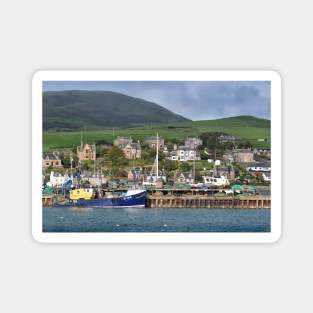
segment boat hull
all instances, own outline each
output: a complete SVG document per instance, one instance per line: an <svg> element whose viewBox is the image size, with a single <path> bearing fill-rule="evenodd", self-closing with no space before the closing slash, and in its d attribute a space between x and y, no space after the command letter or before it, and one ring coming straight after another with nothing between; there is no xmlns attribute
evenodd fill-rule
<svg viewBox="0 0 313 313"><path fill-rule="evenodd" d="M108 198L110 197L101 198L89 199L67 200L61 203L55 203L54 206L65 206L86 207L99 207L103 208L122 207L132 208L131 207L137 208L146 206L146 200L147 196L145 191L144 192L129 196L114 197Z"/></svg>

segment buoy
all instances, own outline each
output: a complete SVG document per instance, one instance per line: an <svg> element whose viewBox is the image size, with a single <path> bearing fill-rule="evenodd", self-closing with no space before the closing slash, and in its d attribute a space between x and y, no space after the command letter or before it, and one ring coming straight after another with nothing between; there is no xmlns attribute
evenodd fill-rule
<svg viewBox="0 0 313 313"><path fill-rule="evenodd" d="M167 224L162 225L165 227L167 227Z"/></svg>
<svg viewBox="0 0 313 313"><path fill-rule="evenodd" d="M118 227L121 225L117 224L115 225Z"/></svg>

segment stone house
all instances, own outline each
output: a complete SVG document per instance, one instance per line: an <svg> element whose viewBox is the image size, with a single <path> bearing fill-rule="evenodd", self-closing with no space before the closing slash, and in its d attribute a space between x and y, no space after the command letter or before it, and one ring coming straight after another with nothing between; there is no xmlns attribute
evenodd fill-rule
<svg viewBox="0 0 313 313"><path fill-rule="evenodd" d="M199 138L193 137L195 138L191 138L187 137L187 139L185 141L184 147L185 146L191 149L196 149L198 146L203 145L203 141Z"/></svg>
<svg viewBox="0 0 313 313"><path fill-rule="evenodd" d="M57 168L61 168L63 167L61 161L57 152L52 152L54 153L47 153L43 155L42 166L44 168L53 167Z"/></svg>
<svg viewBox="0 0 313 313"><path fill-rule="evenodd" d="M254 154L252 150L250 149L233 149L235 150L231 150L224 153L223 158L224 161L227 162L245 163L249 163L254 162Z"/></svg>
<svg viewBox="0 0 313 313"><path fill-rule="evenodd" d="M81 143L81 145L77 147L77 156L79 161L97 160L96 159L96 149L95 145L90 145L86 143L86 144Z"/></svg>
<svg viewBox="0 0 313 313"><path fill-rule="evenodd" d="M120 146L124 154L126 159L140 159L141 157L141 146L139 142L135 143L131 142L127 142L129 143L124 146Z"/></svg>
<svg viewBox="0 0 313 313"><path fill-rule="evenodd" d="M132 142L132 139L131 138L118 136L114 141L113 145L117 147L125 146L130 142Z"/></svg>
<svg viewBox="0 0 313 313"><path fill-rule="evenodd" d="M139 140L137 143L132 141L132 139L131 138L123 137L116 137L118 138L114 140L114 145L122 150L126 159L140 159L141 157L141 153L142 151L141 146Z"/></svg>
<svg viewBox="0 0 313 313"><path fill-rule="evenodd" d="M156 149L157 145L157 136L149 136L151 137L146 137L144 141L144 143L148 145L151 149L152 148ZM165 143L164 144L164 139L160 137L159 136L158 141L159 149L162 149L163 148Z"/></svg>
<svg viewBox="0 0 313 313"><path fill-rule="evenodd" d="M81 181L87 181L93 186L101 186L102 184L106 184L108 181L108 177L104 175L99 172L95 173L93 173L89 171L84 171L81 175L80 177Z"/></svg>

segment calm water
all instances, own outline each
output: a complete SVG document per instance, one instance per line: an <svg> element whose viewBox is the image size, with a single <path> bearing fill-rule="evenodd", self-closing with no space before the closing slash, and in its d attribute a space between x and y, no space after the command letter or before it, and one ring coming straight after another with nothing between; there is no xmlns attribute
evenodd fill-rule
<svg viewBox="0 0 313 313"><path fill-rule="evenodd" d="M270 232L270 210L266 209L183 209L167 208L165 209L131 208L43 208L43 231L46 232Z"/></svg>

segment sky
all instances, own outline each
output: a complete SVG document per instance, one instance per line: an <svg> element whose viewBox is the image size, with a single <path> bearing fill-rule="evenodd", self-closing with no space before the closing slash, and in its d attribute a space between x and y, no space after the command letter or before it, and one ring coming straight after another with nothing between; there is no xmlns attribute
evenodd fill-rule
<svg viewBox="0 0 313 313"><path fill-rule="evenodd" d="M95 90L112 91L154 102L176 113L193 120L203 120L242 115L250 115L263 118L270 119L270 82L266 81L162 81L44 81L42 90L47 91L76 90Z"/></svg>

